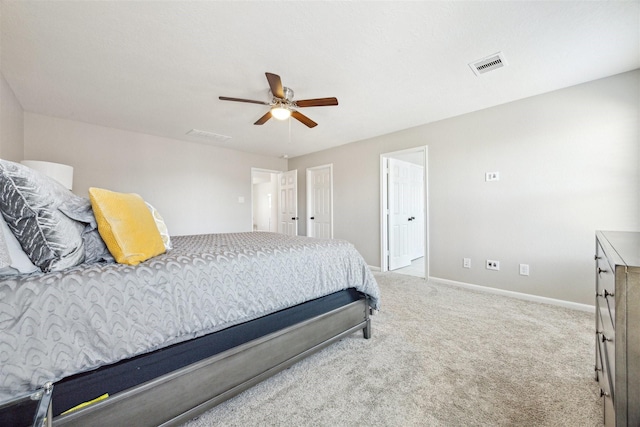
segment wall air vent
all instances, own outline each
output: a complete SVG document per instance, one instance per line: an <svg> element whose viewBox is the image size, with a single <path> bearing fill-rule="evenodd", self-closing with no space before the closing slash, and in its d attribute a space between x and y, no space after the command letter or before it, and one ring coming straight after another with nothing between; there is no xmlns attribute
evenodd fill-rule
<svg viewBox="0 0 640 427"><path fill-rule="evenodd" d="M469 65L476 76L480 76L480 75L504 66L508 65L504 56L502 52L499 52L479 60L473 62L469 64Z"/></svg>
<svg viewBox="0 0 640 427"><path fill-rule="evenodd" d="M233 137L229 136L218 134L212 132L194 129L192 129L185 134L214 142L222 143L226 142Z"/></svg>

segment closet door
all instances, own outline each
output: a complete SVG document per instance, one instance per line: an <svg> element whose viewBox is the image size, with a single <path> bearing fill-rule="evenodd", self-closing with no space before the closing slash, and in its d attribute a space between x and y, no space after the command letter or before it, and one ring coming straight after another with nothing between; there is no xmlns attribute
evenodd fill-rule
<svg viewBox="0 0 640 427"><path fill-rule="evenodd" d="M279 222L278 232L285 234L295 236L298 234L297 189L297 170L286 172L284 172L279 175Z"/></svg>

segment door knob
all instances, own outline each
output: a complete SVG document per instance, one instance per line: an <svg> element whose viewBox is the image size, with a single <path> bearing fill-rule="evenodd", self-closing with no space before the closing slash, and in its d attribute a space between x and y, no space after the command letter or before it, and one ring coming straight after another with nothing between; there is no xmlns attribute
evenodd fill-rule
<svg viewBox="0 0 640 427"><path fill-rule="evenodd" d="M408 221L412 221L412 217L410 217L409 216Z"/></svg>
<svg viewBox="0 0 640 427"><path fill-rule="evenodd" d="M296 217L293 217L290 219L294 220L298 220L300 218Z"/></svg>
<svg viewBox="0 0 640 427"><path fill-rule="evenodd" d="M316 218L314 217L310 217L311 220L314 220Z"/></svg>

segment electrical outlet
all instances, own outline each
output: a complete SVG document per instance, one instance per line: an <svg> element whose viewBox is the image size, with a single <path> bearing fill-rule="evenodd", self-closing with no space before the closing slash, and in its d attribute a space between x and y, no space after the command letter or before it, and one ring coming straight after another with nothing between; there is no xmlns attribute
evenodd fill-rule
<svg viewBox="0 0 640 427"><path fill-rule="evenodd" d="M469 258L463 258L463 267L466 268L471 268L471 259Z"/></svg>
<svg viewBox="0 0 640 427"><path fill-rule="evenodd" d="M499 261L493 260L486 260L486 269L492 270L496 270L496 271L500 270L500 265Z"/></svg>
<svg viewBox="0 0 640 427"><path fill-rule="evenodd" d="M519 264L519 274L525 276L529 276L529 265L527 264Z"/></svg>
<svg viewBox="0 0 640 427"><path fill-rule="evenodd" d="M500 177L500 176L499 172L488 172L486 173L485 174L485 180L486 182L495 181L499 181Z"/></svg>

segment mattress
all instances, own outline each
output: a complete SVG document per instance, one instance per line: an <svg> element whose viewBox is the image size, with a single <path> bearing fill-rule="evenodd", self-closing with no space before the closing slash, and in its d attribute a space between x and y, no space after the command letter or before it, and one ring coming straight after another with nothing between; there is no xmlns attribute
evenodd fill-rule
<svg viewBox="0 0 640 427"><path fill-rule="evenodd" d="M136 266L113 264L82 265L54 273L14 276L0 282L0 402L13 395L37 388L47 381L54 382L66 377L217 331L344 289L353 288L369 296L372 308L378 308L380 295L375 279L361 256L350 243L340 240L288 236L274 233L253 232L172 237L173 250Z"/></svg>
<svg viewBox="0 0 640 427"><path fill-rule="evenodd" d="M54 384L53 413L54 417L92 398L106 394L113 396L122 391L130 390L135 387L216 355L250 342L342 307L361 299L363 295L352 288L344 290L236 325L190 340L185 341L153 352L130 358L86 372L70 376ZM9 422L3 423L2 415L0 410L0 426L18 424Z"/></svg>

